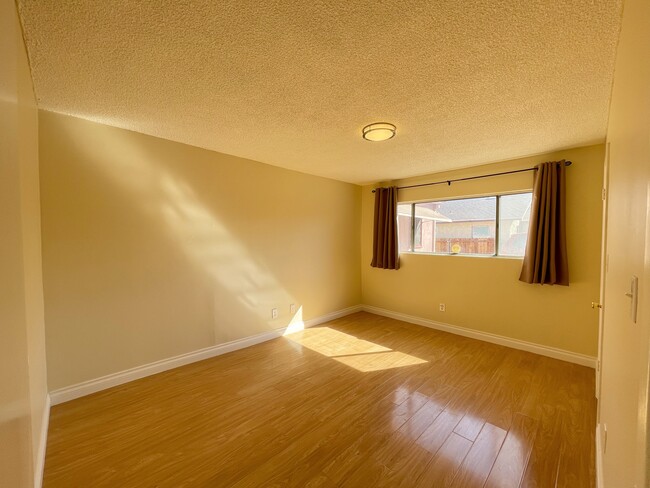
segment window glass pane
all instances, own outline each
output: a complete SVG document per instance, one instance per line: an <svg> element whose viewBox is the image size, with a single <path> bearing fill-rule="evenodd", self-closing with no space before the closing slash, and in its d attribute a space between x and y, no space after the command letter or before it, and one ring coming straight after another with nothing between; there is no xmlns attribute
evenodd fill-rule
<svg viewBox="0 0 650 488"><path fill-rule="evenodd" d="M495 255L496 209L496 197L486 197L421 203L415 205L415 212L416 218L422 219L421 228L420 246L415 247L415 252L431 252L447 254Z"/></svg>
<svg viewBox="0 0 650 488"><path fill-rule="evenodd" d="M413 238L414 238L414 248L418 250L422 248L422 219L416 217L415 222Z"/></svg>
<svg viewBox="0 0 650 488"><path fill-rule="evenodd" d="M490 226L488 225L473 225L472 228L472 237L475 238L489 238L490 236Z"/></svg>
<svg viewBox="0 0 650 488"><path fill-rule="evenodd" d="M531 192L522 194L506 195L500 197L499 220L499 255L510 256L524 256L527 238L532 196Z"/></svg>
<svg viewBox="0 0 650 488"><path fill-rule="evenodd" d="M415 214L414 245L414 252L434 252L433 247L433 239L435 223L435 217L436 213L435 209L438 205L438 202L428 202L424 203L415 204Z"/></svg>
<svg viewBox="0 0 650 488"><path fill-rule="evenodd" d="M411 250L410 241L411 243L411 209L412 205L410 204L398 204L397 207L398 231L399 251L402 252Z"/></svg>

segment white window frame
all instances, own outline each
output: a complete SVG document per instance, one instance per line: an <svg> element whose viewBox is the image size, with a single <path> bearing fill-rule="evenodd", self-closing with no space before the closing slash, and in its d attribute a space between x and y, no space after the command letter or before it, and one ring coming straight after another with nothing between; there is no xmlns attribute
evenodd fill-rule
<svg viewBox="0 0 650 488"><path fill-rule="evenodd" d="M411 221L409 250L399 250L399 254L410 254L440 256L455 256L487 258L523 259L523 256L509 255L499 255L500 213L500 197L507 196L525 194L530 194L532 197L532 189L505 193L491 194L476 196L461 196L450 198L443 198L427 200L415 201L398 202L398 205L410 205L411 209L410 217ZM459 200L466 200L488 198L496 197L495 226L495 250L494 254L483 254L461 253L424 252L415 250L415 224L416 220L415 213L415 205L419 204L437 202L443 202Z"/></svg>

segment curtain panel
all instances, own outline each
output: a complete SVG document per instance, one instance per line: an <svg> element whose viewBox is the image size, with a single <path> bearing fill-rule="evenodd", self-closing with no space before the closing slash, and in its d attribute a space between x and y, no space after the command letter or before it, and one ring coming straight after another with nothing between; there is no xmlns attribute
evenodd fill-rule
<svg viewBox="0 0 650 488"><path fill-rule="evenodd" d="M373 255L371 265L373 267L385 269L399 269L399 257L397 227L397 187L389 187L387 188L376 188L375 193L374 226L373 235Z"/></svg>
<svg viewBox="0 0 650 488"><path fill-rule="evenodd" d="M568 260L566 244L566 200L565 196L566 188L566 171L565 160L555 162L548 162L537 165L536 170L530 216L528 237L520 279L520 282L569 286L569 277Z"/></svg>

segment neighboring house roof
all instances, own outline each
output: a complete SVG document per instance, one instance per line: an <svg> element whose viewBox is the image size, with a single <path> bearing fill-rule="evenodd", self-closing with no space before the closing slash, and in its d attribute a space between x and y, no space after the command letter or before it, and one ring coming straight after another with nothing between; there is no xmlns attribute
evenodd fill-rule
<svg viewBox="0 0 650 488"><path fill-rule="evenodd" d="M474 221L491 220L495 217L496 209L496 199L493 197L487 197L439 202L437 211L453 221ZM500 218L504 220L529 220L530 204L531 197L529 193L521 194L508 195L506 200L501 200Z"/></svg>
<svg viewBox="0 0 650 488"><path fill-rule="evenodd" d="M496 212L496 198L491 197L480 198L457 200L438 202L438 212L446 216L453 221L488 220L494 219Z"/></svg>
<svg viewBox="0 0 650 488"><path fill-rule="evenodd" d="M477 221L493 220L496 214L496 197L491 197L453 200L420 204L416 206L416 217L426 220L434 220L444 222ZM504 220L529 220L531 197L530 193L508 195L503 199L500 211L500 218ZM410 217L411 213L410 205L398 205L398 215Z"/></svg>
<svg viewBox="0 0 650 488"><path fill-rule="evenodd" d="M423 206L418 206L416 210L416 217L425 220L432 220L446 222L451 222L451 219L443 215L432 208ZM397 211L398 215L409 217L411 217L411 210L410 205L405 206L399 205Z"/></svg>

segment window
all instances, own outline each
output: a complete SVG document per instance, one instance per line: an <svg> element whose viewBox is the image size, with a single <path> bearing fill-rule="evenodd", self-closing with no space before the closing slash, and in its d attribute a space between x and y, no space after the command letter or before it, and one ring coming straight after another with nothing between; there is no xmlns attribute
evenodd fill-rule
<svg viewBox="0 0 650 488"><path fill-rule="evenodd" d="M524 255L532 196L531 192L518 194L416 203L398 203L398 217L399 251L404 252L492 256L497 255L519 257Z"/></svg>

